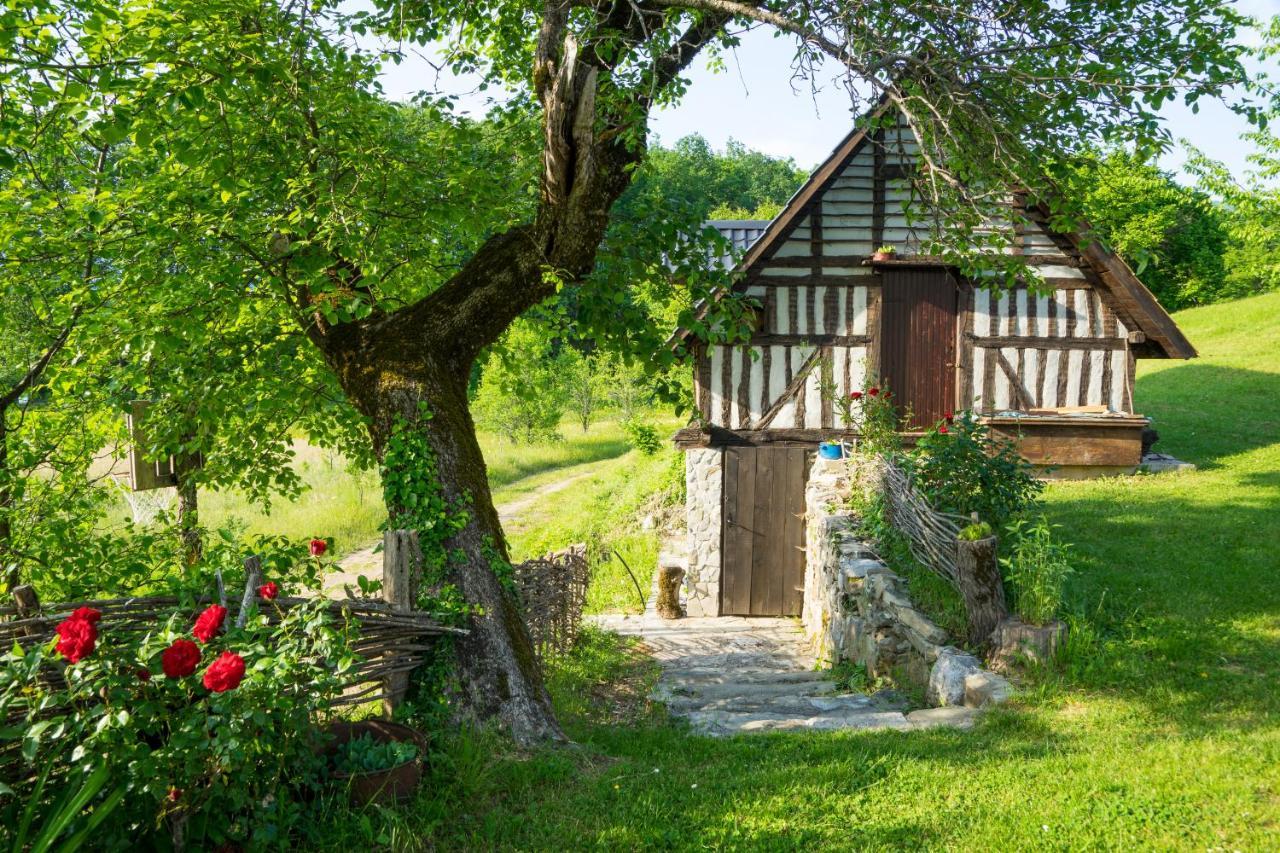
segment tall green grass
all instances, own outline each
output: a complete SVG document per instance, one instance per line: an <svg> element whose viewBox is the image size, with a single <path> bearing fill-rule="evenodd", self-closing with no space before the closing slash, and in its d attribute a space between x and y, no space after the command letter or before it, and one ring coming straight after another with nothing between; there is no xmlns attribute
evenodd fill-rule
<svg viewBox="0 0 1280 853"><path fill-rule="evenodd" d="M298 539L314 536L333 537L338 556L364 548L379 538L386 516L377 472L354 470L342 456L298 440L294 442L294 467L304 484L304 491L294 500L276 497L267 508L252 503L236 490L206 490L199 493L200 521L209 530L231 524L243 528L248 534L276 534ZM628 451L627 437L618 422L610 420L595 423L585 434L578 424L566 421L562 428L563 441L529 445L516 445L494 434L482 433L478 436L485 458L495 503L499 505L538 485L555 479L557 470L618 457ZM130 512L123 498L117 502L107 521L115 524Z"/></svg>

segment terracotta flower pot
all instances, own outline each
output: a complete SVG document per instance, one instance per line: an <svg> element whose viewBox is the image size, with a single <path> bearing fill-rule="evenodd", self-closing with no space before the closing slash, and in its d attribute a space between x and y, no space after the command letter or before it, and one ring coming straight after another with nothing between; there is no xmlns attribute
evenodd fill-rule
<svg viewBox="0 0 1280 853"><path fill-rule="evenodd" d="M331 739L325 750L326 756L332 756L350 740L368 733L378 744L391 741L412 743L418 748L418 755L413 759L386 770L345 773L333 770L330 777L339 784L349 786L352 803L361 806L371 803L385 804L405 800L412 796L421 779L428 742L423 734L405 725L383 720L372 719L356 722L334 722L329 725L327 731Z"/></svg>

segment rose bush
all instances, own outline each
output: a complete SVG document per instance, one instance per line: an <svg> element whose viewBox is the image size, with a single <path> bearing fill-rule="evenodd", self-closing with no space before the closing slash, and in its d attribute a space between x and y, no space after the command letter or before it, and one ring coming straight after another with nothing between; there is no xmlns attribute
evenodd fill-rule
<svg viewBox="0 0 1280 853"><path fill-rule="evenodd" d="M125 846L154 835L158 846L168 846L171 834L180 833L188 848L281 845L313 824L308 818L323 765L317 749L317 719L340 693L343 674L355 663L348 627L329 615L326 601L319 598L283 609L268 600L255 601L243 627L236 627L223 607L182 605L147 630L132 630L109 616L77 610L61 623L53 641L17 643L0 658L0 776L11 791L0 790L0 847L34 796L38 813L94 771L109 769L109 790L124 789L124 796L95 832L96 847ZM48 781L37 794L34 781L47 769ZM165 678L151 679L152 670L163 671ZM306 543L293 553L307 554Z"/></svg>

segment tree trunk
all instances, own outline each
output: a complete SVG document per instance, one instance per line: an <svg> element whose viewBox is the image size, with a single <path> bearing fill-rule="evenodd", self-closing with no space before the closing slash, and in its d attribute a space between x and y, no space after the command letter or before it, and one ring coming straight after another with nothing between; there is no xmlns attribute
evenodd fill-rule
<svg viewBox="0 0 1280 853"><path fill-rule="evenodd" d="M177 507L179 535L181 540L186 564L192 566L199 562L203 553L202 542L199 527L197 489L195 482L184 475L183 466L179 463L177 478Z"/></svg>
<svg viewBox="0 0 1280 853"><path fill-rule="evenodd" d="M12 529L11 514L13 510L13 497L11 475L8 469L7 427L4 421L5 412L0 408L0 571L4 575L1 579L12 590L21 584L20 570L16 560L11 554L12 540Z"/></svg>
<svg viewBox="0 0 1280 853"><path fill-rule="evenodd" d="M989 537L975 541L957 540L957 584L962 595L966 609L969 632L968 640L972 646L982 648L990 644L993 632L1008 615L1002 579L997 560L997 537Z"/></svg>
<svg viewBox="0 0 1280 853"><path fill-rule="evenodd" d="M479 721L497 719L520 744L551 740L566 740L555 717L518 604L494 572L491 562L494 548L506 561L508 551L488 485L486 466L476 436L466 394L470 366L421 351L392 336L380 336L367 347L326 351L348 396L368 419L375 453L382 460L398 421L425 437L436 458L438 487L447 506L465 505L468 517L465 526L444 543L449 552L461 555L449 563L446 578L457 586L466 600L483 611L469 621L469 633L455 641L459 696L455 696L460 717ZM430 417L420 415L420 404L426 404ZM392 515L400 508L387 506Z"/></svg>

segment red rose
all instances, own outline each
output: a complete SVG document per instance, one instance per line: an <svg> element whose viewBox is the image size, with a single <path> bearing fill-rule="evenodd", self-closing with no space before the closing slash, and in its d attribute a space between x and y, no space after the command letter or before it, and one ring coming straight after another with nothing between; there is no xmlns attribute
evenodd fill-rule
<svg viewBox="0 0 1280 853"><path fill-rule="evenodd" d="M867 390L868 396L875 397L879 395L879 387L873 387Z"/></svg>
<svg viewBox="0 0 1280 853"><path fill-rule="evenodd" d="M945 420L949 423L954 421L954 413L950 411L947 411L944 416Z"/></svg>
<svg viewBox="0 0 1280 853"><path fill-rule="evenodd" d="M95 625L102 617L101 612L91 607L80 607L71 613L68 619L81 619Z"/></svg>
<svg viewBox="0 0 1280 853"><path fill-rule="evenodd" d="M268 582L258 587L257 594L263 599L269 601L273 600L279 595L279 587L277 583L273 582Z"/></svg>
<svg viewBox="0 0 1280 853"><path fill-rule="evenodd" d="M183 639L177 639L162 654L161 661L163 670L167 678L175 679L191 675L195 670L201 658L201 653L197 645L189 640Z"/></svg>
<svg viewBox="0 0 1280 853"><path fill-rule="evenodd" d="M221 631L228 610L220 605L212 605L199 615L192 630L192 634L203 643L207 643Z"/></svg>
<svg viewBox="0 0 1280 853"><path fill-rule="evenodd" d="M206 688L217 693L224 692L238 687L242 680L245 672L245 663L242 657L233 652L224 651L207 669L203 677L203 683Z"/></svg>
<svg viewBox="0 0 1280 853"><path fill-rule="evenodd" d="M851 393L850 398L853 400L859 400L863 396L861 391L855 391Z"/></svg>
<svg viewBox="0 0 1280 853"><path fill-rule="evenodd" d="M947 426L945 424L938 426L938 433L943 434L947 434L949 431Z"/></svg>
<svg viewBox="0 0 1280 853"><path fill-rule="evenodd" d="M176 802L182 797L182 792L179 788L171 786L168 790L167 794L168 798L171 802Z"/></svg>
<svg viewBox="0 0 1280 853"><path fill-rule="evenodd" d="M96 645L97 631L92 622L84 618L77 618L74 614L56 627L56 632L59 638L55 649L70 663L75 664L90 654Z"/></svg>
<svg viewBox="0 0 1280 853"><path fill-rule="evenodd" d="M309 550L311 555L315 557L319 557L326 553L328 545L324 539L313 538L309 544Z"/></svg>
<svg viewBox="0 0 1280 853"><path fill-rule="evenodd" d="M148 682L151 680L152 674L147 668L140 668L136 671L136 675L139 680L143 682Z"/></svg>

